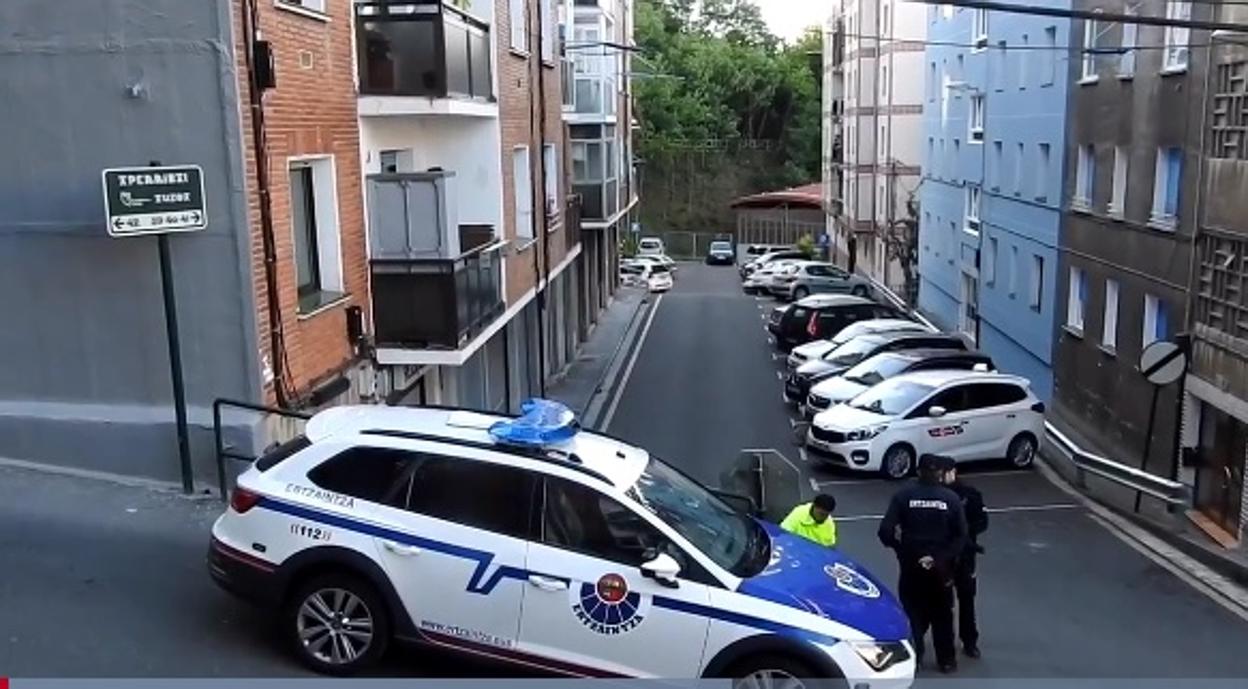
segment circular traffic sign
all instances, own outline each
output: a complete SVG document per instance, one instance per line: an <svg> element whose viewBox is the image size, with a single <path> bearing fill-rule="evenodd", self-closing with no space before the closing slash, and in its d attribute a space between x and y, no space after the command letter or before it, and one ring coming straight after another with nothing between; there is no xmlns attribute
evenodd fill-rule
<svg viewBox="0 0 1248 689"><path fill-rule="evenodd" d="M1147 380L1155 385L1161 386L1176 382L1187 370L1187 356L1179 345L1170 341L1156 341L1145 348L1141 354L1139 366L1140 370Z"/></svg>

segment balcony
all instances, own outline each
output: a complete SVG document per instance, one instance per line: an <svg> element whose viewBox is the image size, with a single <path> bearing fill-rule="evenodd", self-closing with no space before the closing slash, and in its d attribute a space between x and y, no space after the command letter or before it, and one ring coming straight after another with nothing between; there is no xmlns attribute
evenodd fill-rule
<svg viewBox="0 0 1248 689"><path fill-rule="evenodd" d="M492 88L491 25L463 10L439 0L363 0L355 4L356 34L359 73L360 113L364 115L395 114L421 114L425 111L472 114L496 113Z"/></svg>

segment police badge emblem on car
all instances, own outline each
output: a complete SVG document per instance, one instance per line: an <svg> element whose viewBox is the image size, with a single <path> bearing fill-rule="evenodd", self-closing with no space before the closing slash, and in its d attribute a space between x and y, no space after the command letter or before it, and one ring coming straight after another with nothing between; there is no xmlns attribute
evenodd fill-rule
<svg viewBox="0 0 1248 689"><path fill-rule="evenodd" d="M838 587L847 592L866 598L878 598L881 594L880 589L872 582L852 568L842 563L824 566L825 573L833 579Z"/></svg>

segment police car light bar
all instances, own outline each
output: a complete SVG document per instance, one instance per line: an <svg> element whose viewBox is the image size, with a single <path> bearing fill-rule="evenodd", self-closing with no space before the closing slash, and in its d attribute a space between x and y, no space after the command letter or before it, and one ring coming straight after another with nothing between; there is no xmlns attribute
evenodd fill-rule
<svg viewBox="0 0 1248 689"><path fill-rule="evenodd" d="M573 438L579 432L580 427L573 411L563 404L555 401L542 399L531 399L524 402L521 407L522 415L514 419L497 422L490 426L489 433L495 442L508 445L539 448L564 442Z"/></svg>

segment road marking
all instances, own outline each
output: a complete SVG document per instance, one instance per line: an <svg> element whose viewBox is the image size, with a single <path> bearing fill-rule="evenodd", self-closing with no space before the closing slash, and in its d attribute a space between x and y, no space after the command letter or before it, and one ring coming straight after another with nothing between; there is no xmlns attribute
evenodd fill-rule
<svg viewBox="0 0 1248 689"><path fill-rule="evenodd" d="M784 379L783 372L778 370L775 373L778 380L783 381Z"/></svg>
<svg viewBox="0 0 1248 689"><path fill-rule="evenodd" d="M991 471L979 473L964 472L959 474L959 478L969 480L980 477L1019 476L1017 477L1029 476L1028 472L1015 470L1003 470L1001 471ZM819 484L824 486L833 485L852 485L876 483L882 483L885 479L877 478L864 478L862 479L851 479L820 481Z"/></svg>
<svg viewBox="0 0 1248 689"><path fill-rule="evenodd" d="M663 299L664 295L661 294L652 305L645 324L623 374L614 396L605 414L599 422L599 428L604 431L608 429L628 383L638 358L643 348L650 329Z"/></svg>
<svg viewBox="0 0 1248 689"><path fill-rule="evenodd" d="M813 490L816 494L820 492L819 486L818 485L813 477L810 477L809 480ZM835 520L840 520L839 516Z"/></svg>
<svg viewBox="0 0 1248 689"><path fill-rule="evenodd" d="M797 452L799 457L804 463L809 461L807 453L805 447L798 447ZM813 486L818 490L818 486L812 476L811 481Z"/></svg>
<svg viewBox="0 0 1248 689"><path fill-rule="evenodd" d="M1001 514L1025 512L1036 512L1077 509L1082 509L1083 505L1075 503L1053 503L1051 504L1010 506L995 508L985 508L986 512L992 514ZM883 519L884 515L878 514L861 515L835 516L836 522L877 521Z"/></svg>

